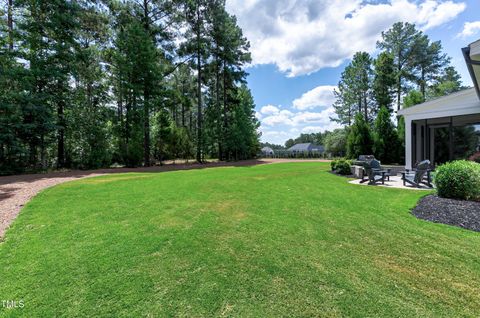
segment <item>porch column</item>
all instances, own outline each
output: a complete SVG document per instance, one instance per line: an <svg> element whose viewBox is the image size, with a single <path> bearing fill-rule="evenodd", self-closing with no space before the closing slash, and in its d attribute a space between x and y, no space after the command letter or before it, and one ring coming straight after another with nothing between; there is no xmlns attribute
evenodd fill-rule
<svg viewBox="0 0 480 318"><path fill-rule="evenodd" d="M408 169L412 169L412 120L409 118L405 116L405 168Z"/></svg>

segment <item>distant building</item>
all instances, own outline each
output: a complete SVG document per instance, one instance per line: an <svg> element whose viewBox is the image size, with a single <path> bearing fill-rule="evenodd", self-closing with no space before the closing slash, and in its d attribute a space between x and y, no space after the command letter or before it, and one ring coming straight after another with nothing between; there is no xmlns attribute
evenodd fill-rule
<svg viewBox="0 0 480 318"><path fill-rule="evenodd" d="M287 151L293 153L304 153L308 152L317 153L324 153L324 147L321 145L316 145L312 143L299 143L301 144L296 144L288 149Z"/></svg>
<svg viewBox="0 0 480 318"><path fill-rule="evenodd" d="M266 156L270 156L274 155L274 150L272 148L268 147L263 147L261 150L262 154Z"/></svg>

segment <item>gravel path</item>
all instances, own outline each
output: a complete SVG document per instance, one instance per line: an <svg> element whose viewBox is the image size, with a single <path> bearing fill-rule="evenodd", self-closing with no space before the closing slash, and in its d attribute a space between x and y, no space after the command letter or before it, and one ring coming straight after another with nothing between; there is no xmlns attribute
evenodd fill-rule
<svg viewBox="0 0 480 318"><path fill-rule="evenodd" d="M458 200L442 198L435 195L428 195L420 200L417 205L411 212L418 218L437 223L441 223L456 226L475 231L480 232L480 202Z"/></svg>
<svg viewBox="0 0 480 318"><path fill-rule="evenodd" d="M248 166L271 163L292 162L322 162L326 160L306 160L284 159L262 159L260 160L251 160L236 162L212 162L204 164L170 164L146 168L124 168L106 169L83 171L75 171L57 172L41 174L19 175L0 177L0 239L2 238L6 230L19 213L22 207L33 197L43 189L62 183L83 178L115 173L138 172L160 172L180 170L198 169L227 166Z"/></svg>

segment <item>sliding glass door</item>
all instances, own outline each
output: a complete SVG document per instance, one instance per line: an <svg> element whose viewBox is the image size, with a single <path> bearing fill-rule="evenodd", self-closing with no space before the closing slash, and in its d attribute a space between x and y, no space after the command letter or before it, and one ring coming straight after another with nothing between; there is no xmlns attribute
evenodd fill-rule
<svg viewBox="0 0 480 318"><path fill-rule="evenodd" d="M436 166L452 160L467 159L473 159L473 156L480 156L480 114L473 114L471 115L450 117L413 121L412 126L412 162L417 163L422 160L428 159Z"/></svg>

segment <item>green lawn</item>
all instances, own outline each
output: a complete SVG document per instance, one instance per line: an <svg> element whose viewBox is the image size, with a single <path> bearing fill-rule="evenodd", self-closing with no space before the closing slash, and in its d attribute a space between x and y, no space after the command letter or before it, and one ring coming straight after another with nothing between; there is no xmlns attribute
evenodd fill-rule
<svg viewBox="0 0 480 318"><path fill-rule="evenodd" d="M228 316L254 317L281 316L435 317L478 316L480 312L480 234L454 227L426 222L413 217L408 211L425 192L350 185L345 178L328 173L328 164L312 163L291 163L250 167L222 168L173 172L113 175L70 182L44 191L25 207L0 245L0 300L24 300L24 309L0 309L0 315L37 317L74 316L148 317L181 316L189 317Z"/></svg>

